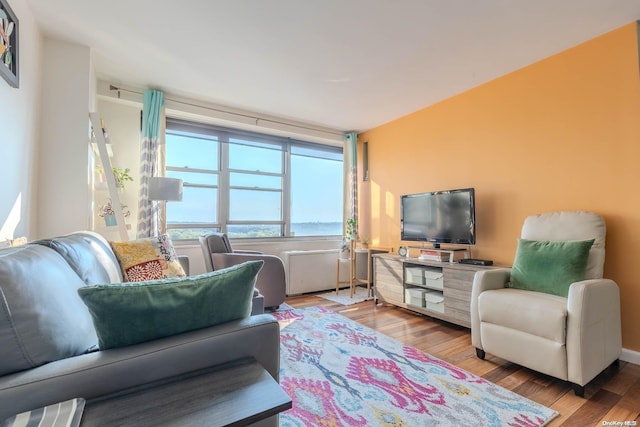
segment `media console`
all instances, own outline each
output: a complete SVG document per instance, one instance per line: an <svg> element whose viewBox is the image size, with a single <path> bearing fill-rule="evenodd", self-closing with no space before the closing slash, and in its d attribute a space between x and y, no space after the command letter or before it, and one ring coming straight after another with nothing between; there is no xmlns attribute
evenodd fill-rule
<svg viewBox="0 0 640 427"><path fill-rule="evenodd" d="M374 294L376 302L380 301L463 326L471 328L470 314L471 293L474 276L476 272L500 267L421 260L420 258L404 257L393 254L376 254L372 256L374 261Z"/></svg>

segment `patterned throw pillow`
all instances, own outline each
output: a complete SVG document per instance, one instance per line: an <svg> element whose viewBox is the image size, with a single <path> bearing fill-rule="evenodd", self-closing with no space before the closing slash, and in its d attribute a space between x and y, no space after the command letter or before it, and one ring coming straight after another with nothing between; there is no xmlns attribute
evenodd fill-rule
<svg viewBox="0 0 640 427"><path fill-rule="evenodd" d="M110 242L114 252L120 264L124 277L124 281L135 282L168 278L185 277L186 275L178 259L170 238L167 234L155 237L146 238L125 242Z"/></svg>

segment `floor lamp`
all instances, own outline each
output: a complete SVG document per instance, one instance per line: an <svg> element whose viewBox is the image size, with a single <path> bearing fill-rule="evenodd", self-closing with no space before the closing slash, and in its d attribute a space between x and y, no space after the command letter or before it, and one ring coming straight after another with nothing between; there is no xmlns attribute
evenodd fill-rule
<svg viewBox="0 0 640 427"><path fill-rule="evenodd" d="M159 211L159 228L158 232L160 236L166 232L166 201L181 201L183 196L183 180L181 179L164 177L149 177L148 195L148 199L158 201L163 203L162 207Z"/></svg>

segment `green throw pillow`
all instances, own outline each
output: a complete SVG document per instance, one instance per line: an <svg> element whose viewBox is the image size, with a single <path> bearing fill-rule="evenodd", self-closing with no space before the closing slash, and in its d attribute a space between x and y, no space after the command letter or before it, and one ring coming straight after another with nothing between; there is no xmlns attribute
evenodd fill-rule
<svg viewBox="0 0 640 427"><path fill-rule="evenodd" d="M567 297L570 285L575 282L584 280L589 251L594 242L594 239L582 241L540 241L519 239L514 263L511 274L511 287L521 289L542 292L560 296Z"/></svg>
<svg viewBox="0 0 640 427"><path fill-rule="evenodd" d="M253 293L256 277L263 265L263 260L246 262L235 266L195 276L118 284L79 287L78 293L90 312L98 338L100 349L105 349L126 346L181 333L250 316Z"/></svg>

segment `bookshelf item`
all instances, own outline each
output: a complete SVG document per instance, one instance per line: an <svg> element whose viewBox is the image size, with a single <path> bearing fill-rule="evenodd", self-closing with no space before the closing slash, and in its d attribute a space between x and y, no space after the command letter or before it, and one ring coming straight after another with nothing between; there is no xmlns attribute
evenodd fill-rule
<svg viewBox="0 0 640 427"><path fill-rule="evenodd" d="M428 248L421 246L414 246L410 248L419 249L419 259L427 261L449 262L451 263L459 261L460 259L469 258L469 250L465 248L451 248L447 249L435 248Z"/></svg>
<svg viewBox="0 0 640 427"><path fill-rule="evenodd" d="M111 158L112 152L110 155L111 142L98 113L92 112L89 115L91 130L91 143L97 152L97 156L100 162L100 166L105 179L110 201L115 219L115 225L106 228L114 227L118 232L121 240L125 241L129 240L123 207L120 198L119 190L120 186L116 181L111 162Z"/></svg>

